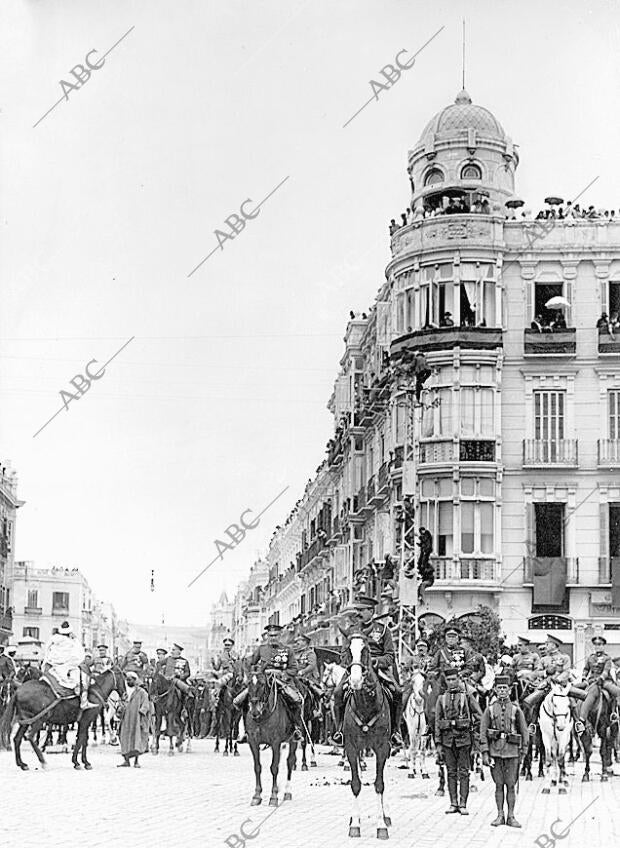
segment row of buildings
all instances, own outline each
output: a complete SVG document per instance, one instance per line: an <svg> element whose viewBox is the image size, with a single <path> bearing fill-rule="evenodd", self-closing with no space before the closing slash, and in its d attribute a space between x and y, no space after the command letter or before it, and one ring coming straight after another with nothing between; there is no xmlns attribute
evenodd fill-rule
<svg viewBox="0 0 620 848"><path fill-rule="evenodd" d="M14 561L17 510L25 503L17 497L17 475L7 463L0 466L0 645L11 644L17 648L17 658L36 660L41 657L42 647L62 621L68 620L84 646L90 649L101 643L108 644L112 656L125 653L130 645L127 622L119 617L111 603L97 600L82 572L76 568L38 568L30 561Z"/></svg>
<svg viewBox="0 0 620 848"><path fill-rule="evenodd" d="M240 647L255 643L266 621L277 621L308 633L315 644L338 644L337 613L360 590L381 596L386 610L407 603L408 584L401 574L412 545L402 540L409 524L432 535L435 582L417 613L425 624L473 614L481 603L498 611L508 640L528 630L556 633L579 662L595 632L604 633L612 651L620 652L620 339L598 318L620 312L620 222L610 217L535 219L512 212L524 205L514 187L520 152L494 115L464 92L431 119L408 154L409 208L401 226L391 226L390 257L376 299L366 314L348 321L335 387L328 406L334 417L334 435L326 447L326 454L285 523L276 528L265 558L255 564L234 600L230 625ZM422 353L431 372L416 400L414 362Z"/></svg>

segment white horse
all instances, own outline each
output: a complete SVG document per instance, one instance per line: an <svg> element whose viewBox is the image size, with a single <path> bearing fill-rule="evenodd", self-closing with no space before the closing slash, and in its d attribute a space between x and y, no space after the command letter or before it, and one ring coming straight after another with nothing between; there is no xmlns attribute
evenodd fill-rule
<svg viewBox="0 0 620 848"><path fill-rule="evenodd" d="M329 694L328 704L330 712L332 726L335 726L333 695L335 688L339 684L346 673L346 668L335 662L325 662L322 677L322 684ZM337 748L332 749L337 752Z"/></svg>
<svg viewBox="0 0 620 848"><path fill-rule="evenodd" d="M410 681L412 690L405 707L404 716L408 731L409 739L409 746L407 752L409 764L409 778L414 779L417 773L416 768L419 758L420 772L423 779L430 779L426 764L427 720L425 710L424 685L426 677L421 669L413 669L410 674Z"/></svg>
<svg viewBox="0 0 620 848"><path fill-rule="evenodd" d="M568 782L566 777L565 756L571 738L572 728L572 720L570 702L568 694L570 686L570 681L564 684L552 682L550 691L546 696L541 705L538 721L544 746L550 785L543 788L543 794L550 794L551 786L559 786L559 794L566 794Z"/></svg>

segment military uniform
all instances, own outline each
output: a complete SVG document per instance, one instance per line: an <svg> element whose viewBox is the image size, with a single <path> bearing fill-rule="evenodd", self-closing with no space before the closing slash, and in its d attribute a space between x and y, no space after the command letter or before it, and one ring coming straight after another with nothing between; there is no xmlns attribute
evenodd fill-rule
<svg viewBox="0 0 620 848"><path fill-rule="evenodd" d="M536 676L536 672L540 658L534 651L527 650L523 652L519 652L514 656L512 668L517 679L527 679L531 680Z"/></svg>
<svg viewBox="0 0 620 848"><path fill-rule="evenodd" d="M559 642L556 637L549 637L554 643L554 648L547 648L544 655L540 657L535 667L535 672L542 678L534 692L530 694L522 702L532 710L531 726L536 723L540 706L550 688L550 683L553 682L562 685L569 683L571 664L569 656L557 650ZM568 689L568 695L581 701L585 700L585 693L580 689L572 685Z"/></svg>
<svg viewBox="0 0 620 848"><path fill-rule="evenodd" d="M451 648L446 645L439 649L434 656L429 666L429 670L438 673L442 692L446 690L445 673L448 669L455 669L462 680L471 677L475 658L472 649L457 644L455 647Z"/></svg>
<svg viewBox="0 0 620 848"><path fill-rule="evenodd" d="M464 690L464 684L459 681L459 689L455 691L448 690L438 698L435 713L435 738L440 746L446 764L448 788L450 796L451 808L446 812L460 812L467 815L466 808L469 791L469 775L471 767L471 752L474 742L475 728L482 715L479 705L473 696Z"/></svg>
<svg viewBox="0 0 620 848"><path fill-rule="evenodd" d="M120 667L125 673L132 671L136 673L140 681L143 681L145 670L148 664L148 659L146 654L141 650L136 651L133 647L121 660Z"/></svg>
<svg viewBox="0 0 620 848"><path fill-rule="evenodd" d="M491 774L496 787L495 793L498 817L492 824L496 826L506 823L510 826L519 827L514 817L514 810L516 798L515 787L518 779L520 755L525 751L528 745L528 729L524 715L520 707L505 697L496 701L484 711L481 722L480 733L480 749L483 755L483 760L487 765L489 757L493 759ZM496 678L496 685L500 683L509 686L509 678ZM504 820L504 791L506 796L507 809L507 821Z"/></svg>
<svg viewBox="0 0 620 848"><path fill-rule="evenodd" d="M307 646L296 652L296 657L298 668L298 674L299 678L319 682L319 672L317 656L313 647Z"/></svg>
<svg viewBox="0 0 620 848"><path fill-rule="evenodd" d="M14 678L16 674L16 667L13 659L9 656L3 653L0 657L0 680L9 680Z"/></svg>
<svg viewBox="0 0 620 848"><path fill-rule="evenodd" d="M584 682L576 684L579 688L588 689L585 699L580 706L579 715L580 722L584 722L597 702L601 688L608 692L612 701L620 696L620 687L611 680L611 673L613 662L611 656L604 651L591 653L586 660L583 673Z"/></svg>
<svg viewBox="0 0 620 848"><path fill-rule="evenodd" d="M101 674L106 671L111 669L113 667L113 663L112 659L108 655L103 657L95 657L92 662L90 669L90 672L93 676Z"/></svg>

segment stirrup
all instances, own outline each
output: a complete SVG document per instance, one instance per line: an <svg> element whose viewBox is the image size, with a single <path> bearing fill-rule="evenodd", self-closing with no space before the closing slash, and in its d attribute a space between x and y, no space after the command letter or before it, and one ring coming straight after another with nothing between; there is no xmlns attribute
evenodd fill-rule
<svg viewBox="0 0 620 848"><path fill-rule="evenodd" d="M585 729L585 725L583 721L579 719L575 723L574 727L575 731L576 734L580 735L584 733Z"/></svg>
<svg viewBox="0 0 620 848"><path fill-rule="evenodd" d="M336 730L332 735L332 740L335 744L339 746L343 745L343 734L341 730Z"/></svg>
<svg viewBox="0 0 620 848"><path fill-rule="evenodd" d="M528 727L528 731L530 736L535 736L536 732L536 723L532 722L533 723L530 723Z"/></svg>

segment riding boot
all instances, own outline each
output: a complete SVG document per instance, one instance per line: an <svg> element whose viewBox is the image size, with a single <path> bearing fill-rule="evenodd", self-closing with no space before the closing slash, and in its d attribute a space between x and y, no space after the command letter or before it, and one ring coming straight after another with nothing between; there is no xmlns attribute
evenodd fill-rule
<svg viewBox="0 0 620 848"><path fill-rule="evenodd" d="M343 722L344 706L342 701L335 693L333 707L334 719L336 725L336 729L332 736L334 744L339 745L343 745Z"/></svg>
<svg viewBox="0 0 620 848"><path fill-rule="evenodd" d="M303 726L301 707L301 704L296 704L291 707L291 717L294 727L293 739L298 742L302 742L304 740L306 735Z"/></svg>
<svg viewBox="0 0 620 848"><path fill-rule="evenodd" d="M83 711L93 708L97 707L99 705L89 702L88 697L88 691L85 689L83 689L80 694L80 709Z"/></svg>
<svg viewBox="0 0 620 848"><path fill-rule="evenodd" d="M392 693L393 694L391 706L392 734L391 740L393 745L400 747L404 745L400 731L402 720L403 710L402 697L402 693L397 691Z"/></svg>

